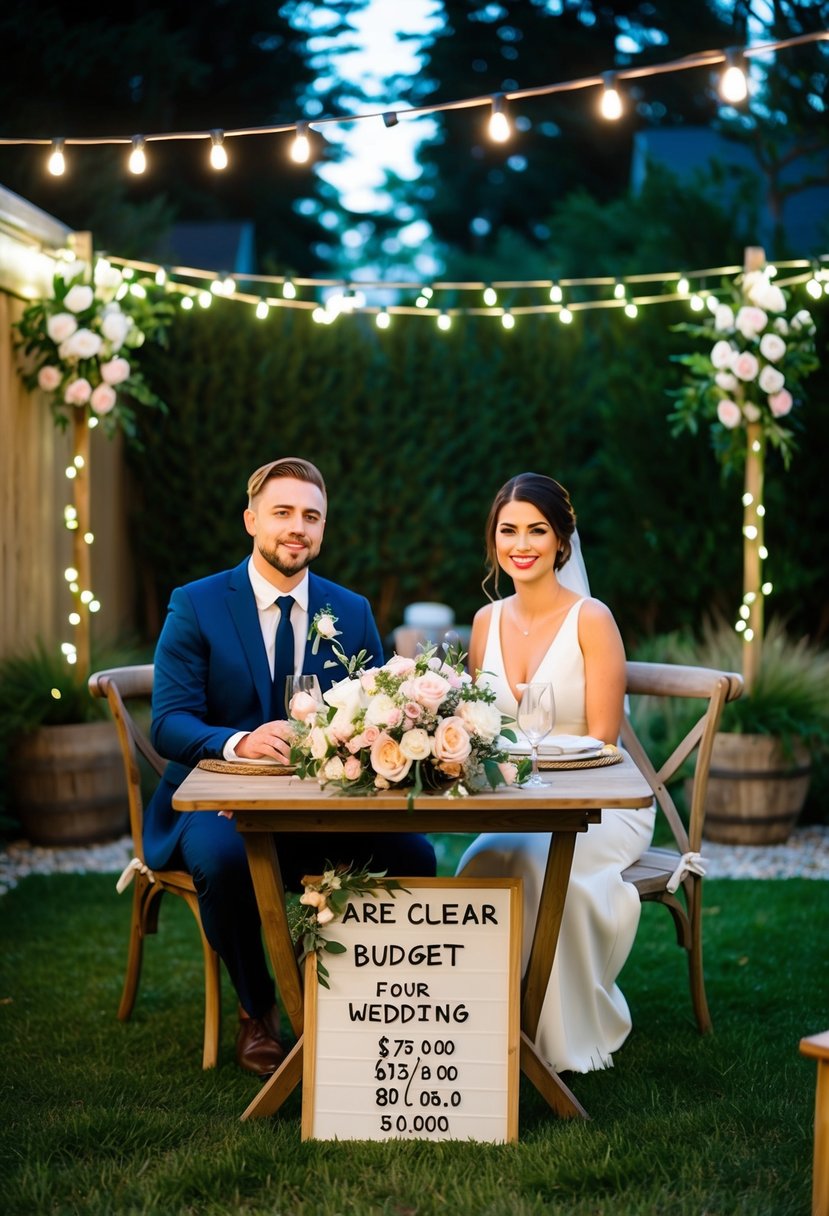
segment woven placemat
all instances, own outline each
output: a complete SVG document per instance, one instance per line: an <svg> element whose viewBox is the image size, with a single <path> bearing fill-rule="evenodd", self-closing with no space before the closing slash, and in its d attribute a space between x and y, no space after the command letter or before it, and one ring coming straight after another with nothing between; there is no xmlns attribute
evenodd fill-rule
<svg viewBox="0 0 829 1216"><path fill-rule="evenodd" d="M613 745L607 745L594 756L579 759L567 760L564 756L560 759L552 758L539 758L539 769L549 771L566 770L607 766L619 763L623 759L621 751Z"/></svg>
<svg viewBox="0 0 829 1216"><path fill-rule="evenodd" d="M296 771L294 766L275 764L262 765L249 763L243 761L233 762L222 760L205 759L198 763L198 768L206 771L238 775L261 776L274 776L293 775Z"/></svg>

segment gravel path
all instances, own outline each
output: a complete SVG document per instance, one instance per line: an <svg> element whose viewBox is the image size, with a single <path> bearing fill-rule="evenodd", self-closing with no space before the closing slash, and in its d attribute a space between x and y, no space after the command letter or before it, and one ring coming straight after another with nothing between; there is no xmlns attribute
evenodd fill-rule
<svg viewBox="0 0 829 1216"><path fill-rule="evenodd" d="M812 825L795 829L787 843L770 846L731 846L704 841L702 854L708 863L707 876L713 878L803 878L829 880L829 825ZM30 874L75 873L89 872L119 874L133 855L131 839L126 836L117 841L82 847L33 847L25 841L16 841L0 851L0 896L14 887L20 879Z"/></svg>

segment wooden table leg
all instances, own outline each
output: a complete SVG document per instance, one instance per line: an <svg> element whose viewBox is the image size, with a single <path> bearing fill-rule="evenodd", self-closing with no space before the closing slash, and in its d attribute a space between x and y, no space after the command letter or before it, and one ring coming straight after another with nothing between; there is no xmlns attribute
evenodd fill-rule
<svg viewBox="0 0 829 1216"><path fill-rule="evenodd" d="M301 1081L303 1069L303 1036L301 1036L280 1067L265 1084L240 1117L241 1121L253 1118L260 1118L274 1114Z"/></svg>
<svg viewBox="0 0 829 1216"><path fill-rule="evenodd" d="M828 1216L829 1212L829 1030L820 1034L801 1039L799 1049L802 1054L817 1059L817 1074L815 1108L812 1208L812 1216Z"/></svg>
<svg viewBox="0 0 829 1216"><path fill-rule="evenodd" d="M304 1026L302 981L288 926L283 883L272 832L262 831L243 831L243 837L262 924L264 937L272 965L279 994L295 1034L301 1036Z"/></svg>

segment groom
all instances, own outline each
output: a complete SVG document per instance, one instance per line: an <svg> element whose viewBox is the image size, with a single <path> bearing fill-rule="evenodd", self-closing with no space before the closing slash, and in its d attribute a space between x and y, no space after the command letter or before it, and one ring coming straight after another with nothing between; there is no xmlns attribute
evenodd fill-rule
<svg viewBox="0 0 829 1216"><path fill-rule="evenodd" d="M243 842L231 820L209 812L174 812L171 797L188 772L203 759L249 760L266 758L288 763L291 733L285 718L284 691L287 674L316 674L323 692L346 672L324 664L333 658L330 641L308 638L317 616L324 610L335 618L339 643L348 657L367 650L371 666L383 663L382 645L367 599L309 572L309 565L321 550L328 497L321 472L307 460L290 457L267 463L250 475L244 525L253 540L252 555L238 566L174 590L155 654L152 742L170 764L144 815L145 858L151 868L183 868L193 876L206 936L227 967L241 1004L235 1057L241 1067L262 1077L274 1072L284 1058L274 986L266 965L257 908ZM284 834L277 839L277 851L286 889L298 889L302 874L322 871L324 862L367 864L394 874L431 877L435 872L434 850L425 837L413 834L342 834L322 838L317 834Z"/></svg>

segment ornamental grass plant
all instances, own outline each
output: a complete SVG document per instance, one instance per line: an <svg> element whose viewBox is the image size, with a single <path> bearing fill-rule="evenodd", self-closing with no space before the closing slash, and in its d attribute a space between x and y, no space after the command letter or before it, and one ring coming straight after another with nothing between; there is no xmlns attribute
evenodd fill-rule
<svg viewBox="0 0 829 1216"><path fill-rule="evenodd" d="M234 997L225 981L220 1066L210 1073L200 1070L202 957L187 911L175 901L162 909L159 938L149 943L136 1011L127 1025L115 1019L125 958L130 907L115 895L113 875L29 876L0 900L0 1033L3 1081L0 1144L0 1193L9 1216L131 1213L260 1216L445 1216L539 1216L556 1211L574 1216L734 1213L756 1216L798 1216L809 1209L815 1068L797 1052L799 1038L828 1028L829 960L815 945L829 911L829 882L803 881L706 881L706 974L716 1033L701 1039L693 1024L681 953L660 910L645 907L638 939L621 981L633 1011L634 1031L612 1070L574 1079L573 1087L593 1118L588 1122L558 1121L524 1080L520 1088L520 1142L509 1146L415 1142L361 1143L301 1142L299 1090L274 1118L242 1124L238 1117L258 1085L233 1065ZM455 847L452 838L437 838L444 860Z"/></svg>

